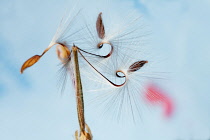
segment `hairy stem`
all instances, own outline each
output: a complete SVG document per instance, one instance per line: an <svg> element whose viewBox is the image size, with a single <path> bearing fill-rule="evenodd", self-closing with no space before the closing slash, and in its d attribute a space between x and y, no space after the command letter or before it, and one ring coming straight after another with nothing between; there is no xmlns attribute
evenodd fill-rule
<svg viewBox="0 0 210 140"><path fill-rule="evenodd" d="M84 110L84 105L83 96L82 85L81 80L79 67L78 56L78 48L75 46L73 46L72 49L74 58L75 72L75 81L76 95L77 107L78 119L80 127L80 131L83 132L85 131L85 125Z"/></svg>

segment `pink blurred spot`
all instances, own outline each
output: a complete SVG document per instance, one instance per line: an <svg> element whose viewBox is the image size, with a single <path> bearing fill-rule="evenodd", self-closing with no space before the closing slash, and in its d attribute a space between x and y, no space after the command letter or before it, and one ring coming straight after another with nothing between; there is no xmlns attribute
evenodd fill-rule
<svg viewBox="0 0 210 140"><path fill-rule="evenodd" d="M171 117L174 111L174 105L172 99L168 97L166 93L156 85L154 84L149 84L146 88L146 100L150 103L154 105L161 104L164 110L164 116L168 118Z"/></svg>

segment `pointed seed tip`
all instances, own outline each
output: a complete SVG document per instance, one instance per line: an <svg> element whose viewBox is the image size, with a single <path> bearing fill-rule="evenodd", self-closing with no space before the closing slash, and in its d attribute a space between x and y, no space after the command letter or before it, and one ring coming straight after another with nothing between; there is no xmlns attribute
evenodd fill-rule
<svg viewBox="0 0 210 140"><path fill-rule="evenodd" d="M96 28L98 35L99 38L103 39L105 36L105 31L103 22L101 14L103 13L101 12L100 12L97 18L96 23Z"/></svg>
<svg viewBox="0 0 210 140"><path fill-rule="evenodd" d="M23 71L27 68L32 66L33 65L39 60L41 56L37 55L35 55L33 56L24 62L24 63L21 68L20 72L23 73Z"/></svg>

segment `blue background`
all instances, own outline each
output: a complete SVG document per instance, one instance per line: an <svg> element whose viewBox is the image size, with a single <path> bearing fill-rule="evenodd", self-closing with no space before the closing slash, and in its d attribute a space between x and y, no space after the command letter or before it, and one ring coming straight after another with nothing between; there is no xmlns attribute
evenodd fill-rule
<svg viewBox="0 0 210 140"><path fill-rule="evenodd" d="M151 28L153 33L150 45L155 46L154 53L160 56L160 60L158 60L164 68L163 72L168 72L169 77L167 81L160 82L159 85L169 93L176 103L176 109L173 117L166 120L161 114L161 110L157 108L150 108L152 111L143 118L142 123L131 126L125 126L113 123L113 124L104 123L108 120L103 120L96 122L92 116L91 127L95 139L100 140L110 139L133 140L206 140L210 139L210 90L209 86L210 80L210 21L210 0L204 0L200 1L192 0L152 0L148 1L144 0L123 0L124 5L138 10L148 22ZM58 1L54 0L47 1L37 0L0 0L0 68L1 72L0 77L0 139L3 140L49 140L66 140L73 139L74 132L77 128L77 121L75 121L75 111L74 96L70 94L71 88L67 86L63 96L61 96L56 86L56 79L59 61L56 59L55 49L46 54L40 62L22 75L20 75L19 70L23 62L28 58L35 54L40 54L49 43L54 34L56 29L65 10L70 2L63 0Z"/></svg>

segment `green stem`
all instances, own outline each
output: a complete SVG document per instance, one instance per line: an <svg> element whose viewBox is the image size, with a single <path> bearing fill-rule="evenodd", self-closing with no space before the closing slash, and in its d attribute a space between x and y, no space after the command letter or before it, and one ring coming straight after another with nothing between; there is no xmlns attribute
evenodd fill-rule
<svg viewBox="0 0 210 140"><path fill-rule="evenodd" d="M72 50L74 58L75 72L75 81L76 95L77 107L78 119L80 127L80 131L83 132L85 131L85 125L84 110L84 105L83 96L82 85L81 80L79 67L78 56L78 49L75 45L74 47L73 45Z"/></svg>

